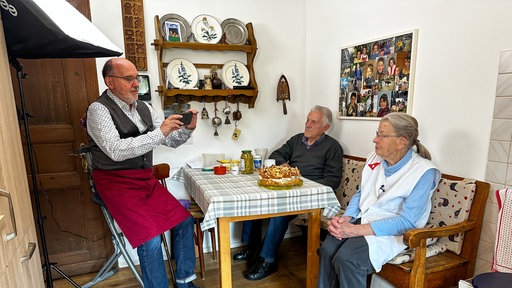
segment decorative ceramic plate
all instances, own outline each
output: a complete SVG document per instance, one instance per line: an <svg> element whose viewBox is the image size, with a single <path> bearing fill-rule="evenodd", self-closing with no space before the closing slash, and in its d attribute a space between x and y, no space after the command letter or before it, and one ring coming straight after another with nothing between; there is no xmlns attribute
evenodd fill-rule
<svg viewBox="0 0 512 288"><path fill-rule="evenodd" d="M187 20L185 19L181 16L177 14L170 13L165 15L160 18L160 25L162 37L166 40L167 31L166 22L171 22L178 23L179 25L181 36L181 42L187 42L190 37L192 33L191 27Z"/></svg>
<svg viewBox="0 0 512 288"><path fill-rule="evenodd" d="M229 44L243 45L247 42L248 33L247 29L244 23L237 19L233 18L229 18L224 20L221 24L222 31L226 36L226 42Z"/></svg>
<svg viewBox="0 0 512 288"><path fill-rule="evenodd" d="M196 41L202 43L206 43L213 44L217 43L221 40L222 34L222 29L220 24L214 17L204 14L203 14L196 17L192 22L191 28L194 35Z"/></svg>
<svg viewBox="0 0 512 288"><path fill-rule="evenodd" d="M222 79L224 83L228 88L233 89L234 86L244 86L248 85L250 78L249 72L246 66L242 63L238 61L233 60L228 62L223 65L222 70Z"/></svg>
<svg viewBox="0 0 512 288"><path fill-rule="evenodd" d="M291 186L274 186L261 184L259 180L258 182L258 186L266 188L270 190L286 190L300 187L303 185L303 181L301 178L299 184Z"/></svg>
<svg viewBox="0 0 512 288"><path fill-rule="evenodd" d="M169 63L166 69L167 75L168 80L174 88L186 89L190 89L194 87L197 83L198 79L198 73L196 68L191 62L183 58L179 58L174 60Z"/></svg>

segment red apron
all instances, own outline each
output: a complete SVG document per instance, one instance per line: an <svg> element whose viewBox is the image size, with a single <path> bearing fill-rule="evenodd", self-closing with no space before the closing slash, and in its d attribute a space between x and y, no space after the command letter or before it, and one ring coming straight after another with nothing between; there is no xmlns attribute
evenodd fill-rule
<svg viewBox="0 0 512 288"><path fill-rule="evenodd" d="M164 186L152 176L152 169L141 169L139 170L123 170L115 171L93 170L93 176L96 188L109 211L133 248L135 248L158 235L172 228L191 215Z"/></svg>

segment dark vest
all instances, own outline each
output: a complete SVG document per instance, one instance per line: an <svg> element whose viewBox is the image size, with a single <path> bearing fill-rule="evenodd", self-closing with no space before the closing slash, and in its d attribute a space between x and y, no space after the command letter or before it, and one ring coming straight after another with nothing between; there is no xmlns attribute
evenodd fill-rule
<svg viewBox="0 0 512 288"><path fill-rule="evenodd" d="M147 133L155 129L149 108L141 101L137 99L137 111L148 128L141 133L137 127L111 98L110 98L105 91L96 101L105 106L109 111L121 139L132 137L136 137ZM122 170L145 169L152 167L152 150L140 156L122 161L114 161L102 151L89 135L89 141L92 154L92 160L94 169L107 170Z"/></svg>

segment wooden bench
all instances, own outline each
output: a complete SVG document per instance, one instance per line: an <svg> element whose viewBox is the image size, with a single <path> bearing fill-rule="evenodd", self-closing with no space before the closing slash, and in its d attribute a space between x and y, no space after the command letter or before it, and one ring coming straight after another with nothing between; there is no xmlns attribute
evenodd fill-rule
<svg viewBox="0 0 512 288"><path fill-rule="evenodd" d="M432 213L426 228L414 229L407 232L404 237L404 242L409 248L405 251L383 266L382 270L377 274L396 287L447 287L456 286L459 280L473 277L485 206L490 187L489 183L446 174L442 174L442 178L432 198ZM337 215L342 215L352 195L358 190L361 179L361 173L365 163L365 158L344 155L343 162L342 180L336 192L342 209ZM302 216L292 222L300 225L307 221ZM435 243L427 244L427 242L434 242L433 239L438 239ZM323 229L327 219L323 219Z"/></svg>

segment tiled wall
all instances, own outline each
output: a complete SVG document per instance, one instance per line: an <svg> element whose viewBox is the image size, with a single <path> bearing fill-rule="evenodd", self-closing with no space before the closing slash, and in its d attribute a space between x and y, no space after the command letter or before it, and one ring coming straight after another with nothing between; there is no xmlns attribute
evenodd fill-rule
<svg viewBox="0 0 512 288"><path fill-rule="evenodd" d="M491 185L491 189L487 203L476 265L475 274L478 274L490 271L492 262L498 210L495 194L495 190L512 187L512 79L512 50L501 51L494 108L486 175L486 179Z"/></svg>

